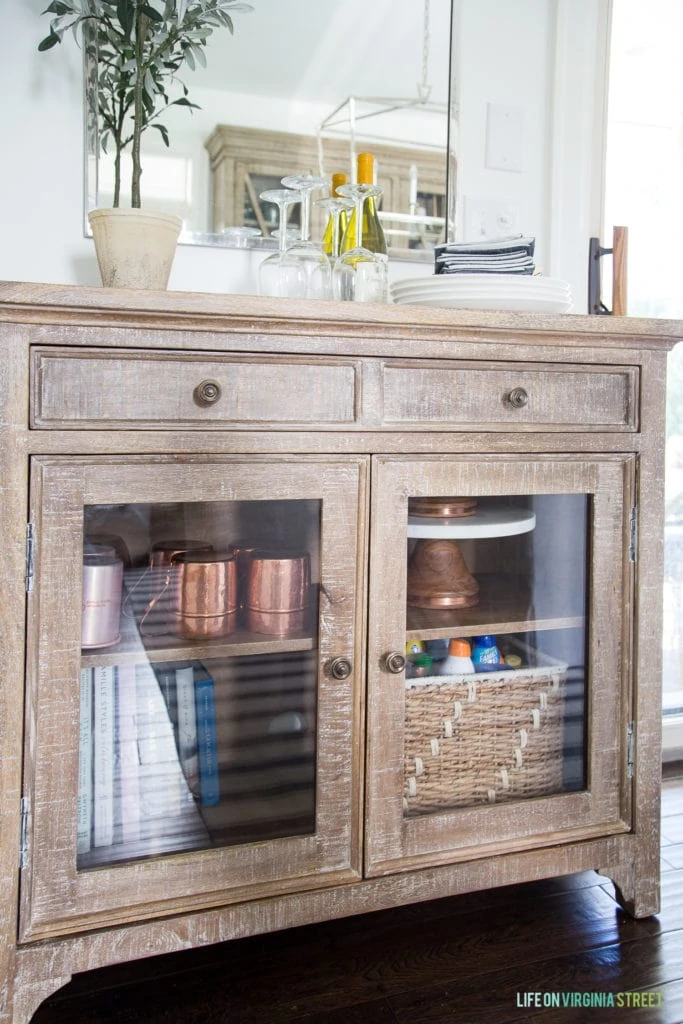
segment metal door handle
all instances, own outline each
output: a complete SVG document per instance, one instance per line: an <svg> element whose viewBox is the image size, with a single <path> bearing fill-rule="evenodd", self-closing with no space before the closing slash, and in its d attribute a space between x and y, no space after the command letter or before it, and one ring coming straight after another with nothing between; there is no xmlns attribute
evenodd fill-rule
<svg viewBox="0 0 683 1024"><path fill-rule="evenodd" d="M529 396L526 390L521 387L515 387L508 393L507 400L512 407L517 409L525 407L529 401Z"/></svg>
<svg viewBox="0 0 683 1024"><path fill-rule="evenodd" d="M333 659L329 666L329 670L330 674L334 679L343 680L349 677L352 672L352 663L348 659L341 657Z"/></svg>
<svg viewBox="0 0 683 1024"><path fill-rule="evenodd" d="M204 380L194 389L193 396L194 400L199 406L206 407L210 406L216 403L220 400L222 393L220 384L214 380Z"/></svg>
<svg viewBox="0 0 683 1024"><path fill-rule="evenodd" d="M384 659L384 666L387 671L393 674L399 674L405 669L406 661L405 657L398 652L394 651L387 654Z"/></svg>

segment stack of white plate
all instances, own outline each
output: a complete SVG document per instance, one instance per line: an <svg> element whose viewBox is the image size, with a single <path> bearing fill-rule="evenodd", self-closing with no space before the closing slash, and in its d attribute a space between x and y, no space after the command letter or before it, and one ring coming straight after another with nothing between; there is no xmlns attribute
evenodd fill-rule
<svg viewBox="0 0 683 1024"><path fill-rule="evenodd" d="M571 309L571 291L567 282L538 275L495 274L491 273L477 274L462 273L458 274L443 274L426 277L408 278L392 284L393 301L398 304L409 304L476 309L506 310L565 313Z"/></svg>

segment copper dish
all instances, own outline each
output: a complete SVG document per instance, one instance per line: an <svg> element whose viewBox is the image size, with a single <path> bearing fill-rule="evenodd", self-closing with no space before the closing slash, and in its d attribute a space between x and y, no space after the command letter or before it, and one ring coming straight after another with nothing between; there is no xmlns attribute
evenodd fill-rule
<svg viewBox="0 0 683 1024"><path fill-rule="evenodd" d="M407 604L412 607L436 608L473 607L479 603L479 585L469 571L459 546L455 541L449 539L423 540L417 542L408 564L407 587Z"/></svg>
<svg viewBox="0 0 683 1024"><path fill-rule="evenodd" d="M213 550L212 545L205 542L192 540L164 540L153 543L149 559L150 568L165 567L172 564L182 555L188 552L195 552L204 551L209 552Z"/></svg>
<svg viewBox="0 0 683 1024"><path fill-rule="evenodd" d="M409 499L409 514L413 516L441 518L463 518L475 514L477 507L477 497L443 497L425 497Z"/></svg>

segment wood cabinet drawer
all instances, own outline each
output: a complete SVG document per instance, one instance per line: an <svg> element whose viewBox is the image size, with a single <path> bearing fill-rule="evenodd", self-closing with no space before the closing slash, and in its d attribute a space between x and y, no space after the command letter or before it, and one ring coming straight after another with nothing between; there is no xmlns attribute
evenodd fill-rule
<svg viewBox="0 0 683 1024"><path fill-rule="evenodd" d="M115 427L184 427L219 428L306 424L323 428L354 424L357 415L358 367L354 361L304 357L232 356L195 356L166 353L153 354L88 351L79 352L34 348L32 355L31 426L36 428ZM208 382L219 388L202 387Z"/></svg>
<svg viewBox="0 0 683 1024"><path fill-rule="evenodd" d="M382 364L382 404L384 425L415 429L442 429L447 426L463 429L516 430L564 430L574 428L631 432L638 428L638 369L634 367L547 366L530 364L405 363L392 361Z"/></svg>

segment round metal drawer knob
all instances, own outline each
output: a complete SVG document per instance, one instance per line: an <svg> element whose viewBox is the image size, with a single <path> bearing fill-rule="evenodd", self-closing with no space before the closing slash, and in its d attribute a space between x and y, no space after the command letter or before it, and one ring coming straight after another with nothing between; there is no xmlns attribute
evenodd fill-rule
<svg viewBox="0 0 683 1024"><path fill-rule="evenodd" d="M347 679L352 674L352 664L348 659L339 657L334 659L330 664L329 669L330 674L334 679L341 680Z"/></svg>
<svg viewBox="0 0 683 1024"><path fill-rule="evenodd" d="M521 387L515 387L508 393L508 403L514 408L523 408L529 403L529 396L526 390Z"/></svg>
<svg viewBox="0 0 683 1024"><path fill-rule="evenodd" d="M387 671L393 674L399 674L405 669L406 661L405 657L398 652L391 652L385 656L384 662Z"/></svg>
<svg viewBox="0 0 683 1024"><path fill-rule="evenodd" d="M194 389L193 396L196 403L201 406L205 407L210 406L218 402L222 393L220 384L214 380L204 380Z"/></svg>

